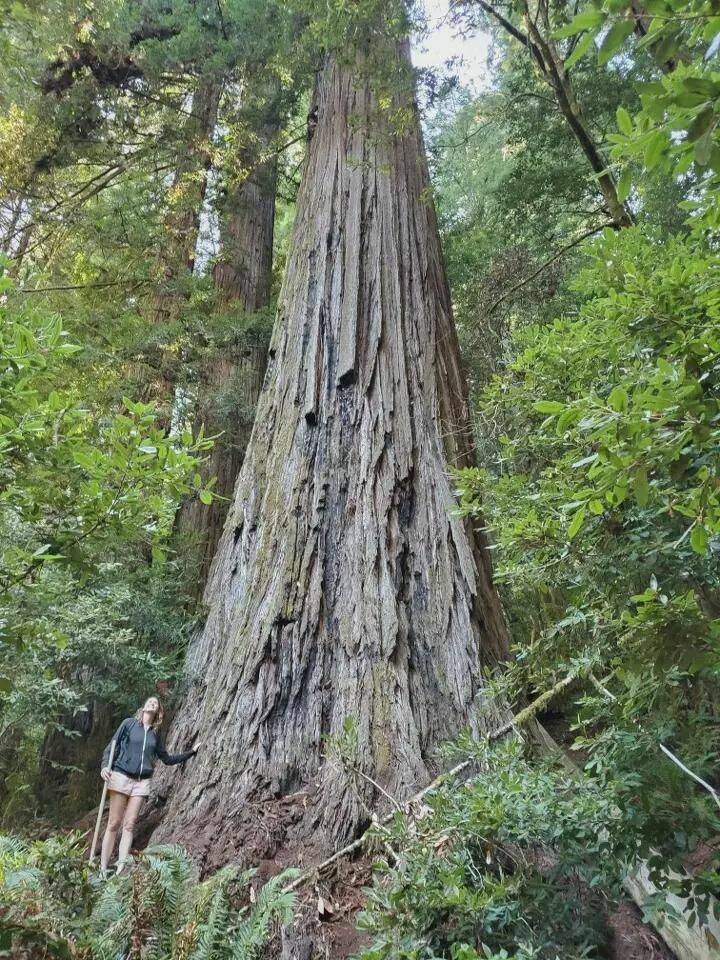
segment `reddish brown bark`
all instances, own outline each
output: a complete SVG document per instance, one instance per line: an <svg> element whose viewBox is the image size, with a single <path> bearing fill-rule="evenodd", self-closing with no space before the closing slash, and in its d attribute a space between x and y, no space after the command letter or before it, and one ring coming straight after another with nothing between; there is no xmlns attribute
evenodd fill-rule
<svg viewBox="0 0 720 960"><path fill-rule="evenodd" d="M155 280L147 311L151 334L159 340L146 350L142 361L134 364L132 369L138 382L138 396L145 402L155 402L164 412L164 424L169 430L178 376L178 356L164 341L172 337L172 324L177 320L186 298L182 291L193 274L200 221L211 163L210 142L216 119L222 84L216 76L202 78L193 97L192 108L184 132L185 147L180 155L169 194L173 195L164 222L163 248L159 253L155 269Z"/></svg>

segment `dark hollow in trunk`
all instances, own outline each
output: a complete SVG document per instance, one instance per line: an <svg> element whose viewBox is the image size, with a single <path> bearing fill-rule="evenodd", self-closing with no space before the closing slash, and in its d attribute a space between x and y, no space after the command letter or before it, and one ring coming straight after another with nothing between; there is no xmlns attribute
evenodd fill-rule
<svg viewBox="0 0 720 960"><path fill-rule="evenodd" d="M382 797L371 782L326 758L326 738L342 738L347 717L355 722L348 748L350 765L397 797L408 797L432 776L435 748L467 725L481 730L496 723L502 709L484 697L484 668L496 664L506 649L505 631L484 542L455 517L448 463L467 464L469 443L466 396L419 125L416 113L402 135L393 134L377 107L369 83L330 60L319 77L316 122L299 197L292 246L255 425L204 598L210 612L203 631L188 653L190 685L170 734L171 745L201 735L205 745L183 774L161 774L158 791L170 795L154 839L174 839L216 859L232 859L232 838L241 826L256 834L262 801L306 791L281 842L326 847L353 835Z"/></svg>

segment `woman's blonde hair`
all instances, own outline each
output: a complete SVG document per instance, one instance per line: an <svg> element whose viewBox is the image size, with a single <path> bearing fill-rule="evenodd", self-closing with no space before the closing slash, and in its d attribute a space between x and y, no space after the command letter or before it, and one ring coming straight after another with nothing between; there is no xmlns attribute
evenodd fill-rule
<svg viewBox="0 0 720 960"><path fill-rule="evenodd" d="M153 721L152 726L153 731L158 731L163 722L164 716L164 709L160 700L157 696L153 695L153 698L157 700L158 708ZM144 710L144 703L136 712L135 716L138 721L142 722Z"/></svg>

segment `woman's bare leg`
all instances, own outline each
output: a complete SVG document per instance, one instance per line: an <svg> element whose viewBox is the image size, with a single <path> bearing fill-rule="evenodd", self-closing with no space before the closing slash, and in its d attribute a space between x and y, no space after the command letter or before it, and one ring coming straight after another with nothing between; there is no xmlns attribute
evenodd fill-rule
<svg viewBox="0 0 720 960"><path fill-rule="evenodd" d="M101 851L100 865L103 872L107 871L108 865L113 852L118 833L123 823L127 802L130 798L118 792L109 791L110 802L107 826L103 839Z"/></svg>
<svg viewBox="0 0 720 960"><path fill-rule="evenodd" d="M122 870L129 854L132 844L135 825L138 815L143 803L144 797L138 796L128 797L124 813L122 824L122 832L120 842L117 869L118 875Z"/></svg>

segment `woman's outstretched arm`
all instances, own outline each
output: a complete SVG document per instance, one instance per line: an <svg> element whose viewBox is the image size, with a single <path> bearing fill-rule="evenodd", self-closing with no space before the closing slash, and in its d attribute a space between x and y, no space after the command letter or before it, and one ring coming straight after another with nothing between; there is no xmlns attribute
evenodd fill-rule
<svg viewBox="0 0 720 960"><path fill-rule="evenodd" d="M164 741L158 735L155 754L165 765L174 765L182 763L191 757L195 755L197 747L194 747L189 751L177 754L169 754L165 747Z"/></svg>

